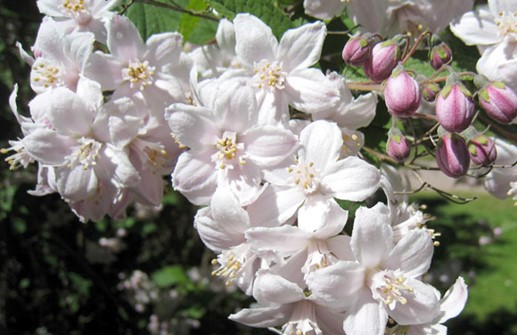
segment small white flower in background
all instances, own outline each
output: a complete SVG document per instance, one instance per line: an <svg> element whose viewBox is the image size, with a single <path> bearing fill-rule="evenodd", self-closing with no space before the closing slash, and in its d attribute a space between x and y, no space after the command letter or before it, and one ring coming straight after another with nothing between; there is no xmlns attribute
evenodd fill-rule
<svg viewBox="0 0 517 335"><path fill-rule="evenodd" d="M464 14L461 18L452 22L450 26L453 33L468 45L476 45L482 55L477 64L477 71L492 80L502 81L515 90L517 90L517 0L488 0L488 5L480 6L475 10Z"/></svg>
<svg viewBox="0 0 517 335"><path fill-rule="evenodd" d="M512 196L515 201L517 201L517 165L513 165L517 162L517 147L510 143L504 141L500 139L495 140L498 155L494 164L506 166L502 168L495 167L486 175L484 185L485 189L490 193L496 197L502 199Z"/></svg>
<svg viewBox="0 0 517 335"><path fill-rule="evenodd" d="M117 4L120 0L37 0L37 5L41 13L50 16L56 21L61 29L65 33L76 32L78 31L83 32L87 31L95 34L95 39L102 43L106 43L106 29L103 21L110 18L116 13L111 11Z"/></svg>

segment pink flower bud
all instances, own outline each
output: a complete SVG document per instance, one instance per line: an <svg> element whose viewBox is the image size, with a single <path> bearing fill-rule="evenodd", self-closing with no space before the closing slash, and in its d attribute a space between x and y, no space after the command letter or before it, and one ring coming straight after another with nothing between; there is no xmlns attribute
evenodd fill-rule
<svg viewBox="0 0 517 335"><path fill-rule="evenodd" d="M409 117L413 115L420 106L421 94L420 88L418 82L401 67L397 67L393 72L386 82L384 93L385 101L389 111L394 115L398 117Z"/></svg>
<svg viewBox="0 0 517 335"><path fill-rule="evenodd" d="M468 170L470 162L470 157L465 140L457 134L446 134L440 139L436 148L435 155L436 161L441 171L448 176L453 178L457 178L466 174Z"/></svg>
<svg viewBox="0 0 517 335"><path fill-rule="evenodd" d="M357 66L361 65L370 57L371 51L371 43L370 34L364 34L352 38L348 40L343 49L342 53L342 57L344 61L348 64L353 66Z"/></svg>
<svg viewBox="0 0 517 335"><path fill-rule="evenodd" d="M401 134L396 134L389 137L387 144L386 151L389 156L398 162L402 162L409 157L411 148L410 142L407 139L407 138Z"/></svg>
<svg viewBox="0 0 517 335"><path fill-rule="evenodd" d="M400 56L398 44L395 40L389 40L384 42L378 43L373 47L370 56L363 65L363 69L366 75L375 82L380 82L388 78L400 60Z"/></svg>
<svg viewBox="0 0 517 335"><path fill-rule="evenodd" d="M492 139L483 135L480 135L470 141L468 147L469 152L471 160L474 164L484 166L488 166L494 162L497 156L497 153L495 143Z"/></svg>
<svg viewBox="0 0 517 335"><path fill-rule="evenodd" d="M460 132L466 129L471 123L474 113L475 106L471 94L463 84L459 83L453 83L445 86L436 99L436 115L441 126L449 132Z"/></svg>
<svg viewBox="0 0 517 335"><path fill-rule="evenodd" d="M504 124L508 124L514 120L517 116L517 94L510 88L501 82L491 82L482 88L479 92L479 103L489 116L498 122Z"/></svg>
<svg viewBox="0 0 517 335"><path fill-rule="evenodd" d="M422 88L422 96L425 100L429 102L433 102L434 101L436 96L440 91L440 87L438 84L434 83L427 83L429 84L425 84Z"/></svg>
<svg viewBox="0 0 517 335"><path fill-rule="evenodd" d="M443 65L449 64L452 60L452 52L448 45L446 43L442 42L440 44L432 48L432 49L429 55L430 63L431 61L431 66L436 70L440 69Z"/></svg>

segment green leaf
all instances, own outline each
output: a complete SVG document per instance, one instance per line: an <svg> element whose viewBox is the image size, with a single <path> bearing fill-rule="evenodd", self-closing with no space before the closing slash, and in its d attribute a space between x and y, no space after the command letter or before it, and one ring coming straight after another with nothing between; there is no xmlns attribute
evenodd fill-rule
<svg viewBox="0 0 517 335"><path fill-rule="evenodd" d="M210 42L214 37L218 26L218 22L187 14L182 14L180 21L179 31L183 36L185 41L200 45ZM184 8L195 13L205 13L209 8L207 4L204 0L190 0L189 4Z"/></svg>
<svg viewBox="0 0 517 335"><path fill-rule="evenodd" d="M135 3L130 6L126 14L133 23L135 24L144 40L153 34L168 32L178 31L180 26L180 19L182 14L172 9L155 5L140 3ZM157 2L169 5L170 3L164 0L155 0Z"/></svg>
<svg viewBox="0 0 517 335"><path fill-rule="evenodd" d="M264 0L206 0L207 3L222 15L231 20L239 13L249 13L254 15L261 19L265 23L270 26L274 34L278 38L280 38L286 30L295 27L295 25L272 1Z"/></svg>
<svg viewBox="0 0 517 335"><path fill-rule="evenodd" d="M175 285L184 286L188 284L189 280L188 276L180 265L174 265L172 266L167 266L157 271L152 274L152 279L155 284L159 287L163 288L168 287Z"/></svg>

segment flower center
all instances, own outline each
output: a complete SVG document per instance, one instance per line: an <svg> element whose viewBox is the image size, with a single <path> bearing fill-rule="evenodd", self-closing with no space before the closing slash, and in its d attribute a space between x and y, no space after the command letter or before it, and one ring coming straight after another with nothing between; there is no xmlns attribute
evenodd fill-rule
<svg viewBox="0 0 517 335"><path fill-rule="evenodd" d="M302 272L306 275L310 273L319 269L324 268L335 263L337 260L336 256L329 250L327 245L325 241L319 240L311 240L307 248L308 254L307 260L302 268Z"/></svg>
<svg viewBox="0 0 517 335"><path fill-rule="evenodd" d="M357 155L358 151L361 149L362 145L362 139L357 135L355 131L351 131L353 132L349 135L344 133L342 137L343 141L342 154L343 157Z"/></svg>
<svg viewBox="0 0 517 335"><path fill-rule="evenodd" d="M122 76L123 80L130 82L130 87L132 88L139 85L138 89L143 90L147 85L151 85L153 82L153 76L155 72L155 67L149 65L148 61L141 62L137 61L135 62L130 62L127 68L122 69Z"/></svg>
<svg viewBox="0 0 517 335"><path fill-rule="evenodd" d="M84 4L84 0L65 0L63 3L63 7L70 11L75 12L77 12L85 10Z"/></svg>
<svg viewBox="0 0 517 335"><path fill-rule="evenodd" d="M413 294L414 289L408 285L406 283L407 278L402 275L399 270L393 272L389 271L380 272L373 276L373 287L379 296L388 307L392 310L395 308L397 303L404 305L408 302L404 294Z"/></svg>
<svg viewBox="0 0 517 335"><path fill-rule="evenodd" d="M9 141L10 146L12 147L0 149L0 154L7 154L12 151L15 152L4 160L10 165L10 170L15 170L21 166L25 168L35 160L27 153L21 141Z"/></svg>
<svg viewBox="0 0 517 335"><path fill-rule="evenodd" d="M82 165L84 170L96 166L96 159L98 158L99 152L102 147L102 144L91 138L85 138L83 137L78 140L79 146L74 147L73 152L69 155L64 158L68 162L67 166L71 169L78 165Z"/></svg>
<svg viewBox="0 0 517 335"><path fill-rule="evenodd" d="M499 17L495 19L495 22L499 29L500 34L504 36L506 36L510 34L516 34L517 32L517 12L511 13L506 11L502 11L500 12L499 13Z"/></svg>
<svg viewBox="0 0 517 335"><path fill-rule="evenodd" d="M303 188L306 193L309 194L313 193L317 190L318 186L318 182L316 178L318 174L317 170L314 167L314 163L312 162L307 163L301 162L297 159L295 161L296 165L292 165L288 168L288 172L291 174L295 184Z"/></svg>
<svg viewBox="0 0 517 335"><path fill-rule="evenodd" d="M31 75L31 85L47 88L52 87L64 85L61 79L61 73L60 68L56 67L51 64L47 64L42 60L38 59L33 65Z"/></svg>
<svg viewBox="0 0 517 335"><path fill-rule="evenodd" d="M238 164L242 166L246 164L245 158L239 156L239 151L242 151L244 148L244 143L237 143L237 136L235 132L225 131L221 139L218 140L215 145L218 151L212 156L212 161L217 163L218 168L223 169L227 168L232 169L234 168L234 162L238 161Z"/></svg>
<svg viewBox="0 0 517 335"><path fill-rule="evenodd" d="M261 89L268 89L272 91L276 89L284 89L286 85L284 85L286 73L282 71L281 65L276 62L270 63L266 60L262 60L257 64L254 65L254 72L255 74L253 78L256 86Z"/></svg>
<svg viewBox="0 0 517 335"><path fill-rule="evenodd" d="M240 274L242 268L246 266L246 264L250 264L257 258L249 249L246 245L242 244L241 245L229 250L227 250L220 254L217 258L212 260L211 264L215 266L220 265L217 269L213 270L211 274L213 276L222 277L226 279L225 285L230 286L237 278Z"/></svg>
<svg viewBox="0 0 517 335"><path fill-rule="evenodd" d="M282 326L282 331L284 335L323 335L322 331L319 327L316 321L316 317L313 303L308 301L300 301L296 303L296 304L291 315L290 319L287 323Z"/></svg>

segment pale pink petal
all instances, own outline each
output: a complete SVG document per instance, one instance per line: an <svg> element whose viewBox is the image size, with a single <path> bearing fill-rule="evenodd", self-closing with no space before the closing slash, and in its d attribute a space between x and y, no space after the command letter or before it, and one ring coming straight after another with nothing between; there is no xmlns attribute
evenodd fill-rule
<svg viewBox="0 0 517 335"><path fill-rule="evenodd" d="M63 167L56 170L56 184L59 194L65 199L72 201L78 201L83 200L96 192L98 185L98 180L92 168L84 169L82 165L79 165L74 168Z"/></svg>
<svg viewBox="0 0 517 335"><path fill-rule="evenodd" d="M348 211L341 208L333 198L331 198L327 201L328 205L328 211L325 212L324 220L325 224L313 234L314 238L325 240L341 233L343 230L348 218Z"/></svg>
<svg viewBox="0 0 517 335"><path fill-rule="evenodd" d="M430 266L434 249L432 240L428 232L424 229L420 230L414 230L407 233L395 246L384 262L382 263L384 268L388 268L394 270L399 269L405 273L408 277L417 277L427 272Z"/></svg>
<svg viewBox="0 0 517 335"><path fill-rule="evenodd" d="M377 207L371 208L361 207L356 211L356 215L351 240L351 247L358 261L364 266L368 268L374 268L378 266L384 258L388 256L393 247L392 231L388 215L381 212Z"/></svg>
<svg viewBox="0 0 517 335"><path fill-rule="evenodd" d="M453 285L445 294L441 301L440 308L440 318L436 323L443 323L452 318L456 317L463 309L467 301L468 295L468 288L464 281L463 277L458 277Z"/></svg>
<svg viewBox="0 0 517 335"><path fill-rule="evenodd" d="M47 115L50 122L60 133L72 136L84 136L90 134L94 116L93 111L86 105L86 101L73 92L64 88L57 88L48 92L48 97L51 107L48 115Z"/></svg>
<svg viewBox="0 0 517 335"><path fill-rule="evenodd" d="M498 35L498 28L494 20L493 14L484 7L482 7L476 11L466 13L458 20L453 21L450 26L452 32L463 41L466 45L490 45L495 44L501 39Z"/></svg>
<svg viewBox="0 0 517 335"><path fill-rule="evenodd" d="M410 278L407 278L405 284L413 289L413 293L403 295L407 300L406 304L397 303L395 309L388 311L390 317L402 325L427 323L436 318L439 312L439 302L434 291L433 287L418 280Z"/></svg>
<svg viewBox="0 0 517 335"><path fill-rule="evenodd" d="M120 61L111 55L106 54L99 52L95 52L90 56L85 65L85 71L84 69L85 76L98 82L101 84L103 90L109 90L107 91L115 90L122 82L122 71L124 67Z"/></svg>
<svg viewBox="0 0 517 335"><path fill-rule="evenodd" d="M22 139L25 149L31 157L43 164L54 166L64 164L64 158L68 155L72 153L72 146L76 145L76 142L68 137L57 133L56 132L46 128L42 128L35 130Z"/></svg>
<svg viewBox="0 0 517 335"><path fill-rule="evenodd" d="M174 188L185 196L191 202L196 205L207 205L216 189L217 183L215 169L210 157L210 153L200 154L196 155L189 152L185 152L180 155L172 176L172 183Z"/></svg>
<svg viewBox="0 0 517 335"><path fill-rule="evenodd" d="M199 210L198 211L194 219L194 224L200 237L205 245L214 252L219 253L230 248L242 243L246 242L243 233L239 231L235 232L226 229L224 222L218 221L210 217L210 208L206 207Z"/></svg>
<svg viewBox="0 0 517 335"><path fill-rule="evenodd" d="M330 210L330 197L324 196L318 193L307 197L303 205L299 208L298 213L298 226L306 232L310 233L314 233L321 229L325 227L327 215Z"/></svg>
<svg viewBox="0 0 517 335"><path fill-rule="evenodd" d="M222 84L219 94L220 94L215 102L214 111L214 115L217 120L219 128L229 131L233 131L237 133L242 133L250 127L256 124L258 116L258 110L256 98L252 88L248 86L243 82L237 81L232 81L227 84Z"/></svg>
<svg viewBox="0 0 517 335"><path fill-rule="evenodd" d="M339 0L304 0L304 5L305 13L313 17L324 20L332 19L334 16L338 16L344 9L347 3L343 1Z"/></svg>
<svg viewBox="0 0 517 335"><path fill-rule="evenodd" d="M297 148L298 141L296 136L289 131L275 126L262 126L247 130L239 139L246 145L246 152L251 160L261 167L267 167L276 165L293 155Z"/></svg>
<svg viewBox="0 0 517 335"><path fill-rule="evenodd" d="M232 314L228 317L231 320L250 326L263 328L281 325L287 322L293 310L293 306L290 304L288 305L284 305L268 307L260 307L243 309L236 313Z"/></svg>
<svg viewBox="0 0 517 335"><path fill-rule="evenodd" d="M157 66L163 68L171 67L178 62L182 49L182 36L178 33L162 33L153 35L146 41L147 49L144 58L150 62L153 66Z"/></svg>
<svg viewBox="0 0 517 335"><path fill-rule="evenodd" d="M346 317L343 326L346 334L361 335L383 335L385 330L388 319L388 315L386 312L385 308L371 297L371 292L367 287L358 292L357 295L357 299L353 307L349 310L347 310Z"/></svg>
<svg viewBox="0 0 517 335"><path fill-rule="evenodd" d="M219 186L225 186L229 187L238 199L241 205L247 205L254 201L260 193L261 189L261 173L259 167L251 161L247 161L243 167L240 166L237 168L218 171L218 178L217 182Z"/></svg>
<svg viewBox="0 0 517 335"><path fill-rule="evenodd" d="M213 148L212 153L217 150L215 145L222 133L215 124L210 114L209 110L203 107L193 106L182 104L173 104L167 108L165 117L176 140L183 145L195 150L200 150Z"/></svg>
<svg viewBox="0 0 517 335"><path fill-rule="evenodd" d="M315 297L324 305L336 310L344 310L349 307L354 298L365 286L365 269L359 264L355 262L341 261L327 267L309 273L307 277L307 283L310 290ZM372 299L370 291L370 299Z"/></svg>
<svg viewBox="0 0 517 335"><path fill-rule="evenodd" d="M275 94L278 92L274 92L267 90L261 90L256 93L259 109L257 123L259 125L284 125L288 122L289 118L289 106L287 98L284 94Z"/></svg>
<svg viewBox="0 0 517 335"><path fill-rule="evenodd" d="M278 187L269 185L256 201L249 205L247 209L253 223L260 223L261 226L274 226L282 224L295 215L298 209L305 200L305 194L299 187Z"/></svg>
<svg viewBox="0 0 517 335"><path fill-rule="evenodd" d="M145 46L135 25L126 17L117 15L111 19L108 25L108 35L107 44L111 53L116 58L122 61L127 62L139 60L145 50Z"/></svg>
<svg viewBox="0 0 517 335"><path fill-rule="evenodd" d="M321 183L325 193L339 199L344 200L361 201L365 199L376 191L380 184L380 171L375 167L356 157L348 157L329 166L325 171Z"/></svg>
<svg viewBox="0 0 517 335"><path fill-rule="evenodd" d="M244 235L244 233L250 226L249 218L247 213L240 205L234 194L231 193L230 189L223 187L218 187L211 200L211 210L213 219L221 226L220 230L233 234L237 234Z"/></svg>
<svg viewBox="0 0 517 335"><path fill-rule="evenodd" d="M282 37L279 43L276 58L281 61L283 70L289 72L296 69L302 69L307 68L319 61L321 51L326 34L326 26L321 22L315 22L311 24L306 24L298 28L287 30Z"/></svg>
<svg viewBox="0 0 517 335"><path fill-rule="evenodd" d="M343 323L345 315L341 313L337 313L326 308L321 306L315 305L315 313L318 324L324 334L340 335L344 335Z"/></svg>
<svg viewBox="0 0 517 335"><path fill-rule="evenodd" d="M304 300L305 296L302 289L297 284L293 283L278 275L274 274L270 269L259 271L255 280L253 291L253 295L259 303L277 304L282 305Z"/></svg>
<svg viewBox="0 0 517 335"><path fill-rule="evenodd" d="M278 42L274 36L270 28L255 16L248 14L238 14L234 20L234 24L236 43L236 53L243 64L250 67L264 59L271 61L274 61Z"/></svg>
<svg viewBox="0 0 517 335"><path fill-rule="evenodd" d="M305 163L313 163L315 168L322 173L326 170L328 166L332 166L338 160L341 150L343 144L341 132L335 123L322 120L315 121L308 125L300 134L300 140L303 146Z"/></svg>
<svg viewBox="0 0 517 335"><path fill-rule="evenodd" d="M308 113L313 113L335 107L339 101L339 94L338 90L320 70L312 68L295 70L288 74L285 83L285 94L287 95L288 103L299 110Z"/></svg>
<svg viewBox="0 0 517 335"><path fill-rule="evenodd" d="M306 248L309 242L310 235L298 228L287 225L284 226L268 228L261 227L251 228L246 231L246 238L251 245L253 249L260 250L275 250L285 257L290 256Z"/></svg>

